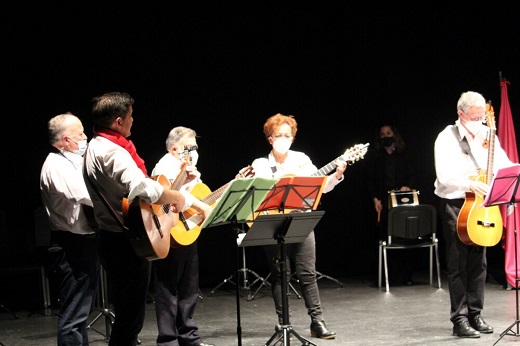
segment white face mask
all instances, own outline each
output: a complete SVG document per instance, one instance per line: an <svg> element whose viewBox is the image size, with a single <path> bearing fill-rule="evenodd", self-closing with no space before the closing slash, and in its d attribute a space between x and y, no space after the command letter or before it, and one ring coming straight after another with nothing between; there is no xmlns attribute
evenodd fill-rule
<svg viewBox="0 0 520 346"><path fill-rule="evenodd" d="M476 136L482 127L481 128L482 122L480 121L466 121L463 125L472 135Z"/></svg>
<svg viewBox="0 0 520 346"><path fill-rule="evenodd" d="M87 140L80 140L79 142L74 140L75 139L69 138L73 141L78 145L78 149L73 151L73 153L79 155L79 156L83 156L87 148Z"/></svg>
<svg viewBox="0 0 520 346"><path fill-rule="evenodd" d="M199 155L197 150L193 150L189 151L189 152L191 163L191 165L196 166L198 161Z"/></svg>
<svg viewBox="0 0 520 346"><path fill-rule="evenodd" d="M287 138L279 138L274 141L272 145L274 150L275 150L281 154L286 154L289 150L291 146L292 142L292 140Z"/></svg>

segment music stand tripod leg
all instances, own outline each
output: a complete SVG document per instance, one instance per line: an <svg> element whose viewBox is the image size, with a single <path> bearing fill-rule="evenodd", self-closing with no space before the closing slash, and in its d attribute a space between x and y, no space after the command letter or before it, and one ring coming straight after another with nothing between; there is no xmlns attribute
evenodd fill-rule
<svg viewBox="0 0 520 346"><path fill-rule="evenodd" d="M247 294L247 298L249 301L252 300L261 287L261 285L254 294L251 294L251 290L253 285L262 280L262 285L269 284L264 278L254 271L248 268L246 264L245 247L242 247L242 267L236 271L237 278L235 283L232 279L235 275L235 273L229 276L220 283L214 289L209 292L212 294L219 288L224 284L228 282L234 285L239 285L239 288L245 290ZM255 280L250 283L248 274L251 274L255 276Z"/></svg>
<svg viewBox="0 0 520 346"><path fill-rule="evenodd" d="M234 273L230 275L221 282L210 291L210 294L214 294L217 289L218 289L226 283L231 283L232 285L236 285L236 284L232 279L235 275L235 273Z"/></svg>
<svg viewBox="0 0 520 346"><path fill-rule="evenodd" d="M259 277L257 280L261 280L262 282L251 297L251 300L255 298L255 297L263 286L265 285L265 286L270 288L272 286L271 285L268 279L271 275L271 273L269 273L266 277L266 278ZM289 282L288 281L288 285L289 287L297 297L299 299L303 298L301 296L293 285ZM253 284L257 282L256 281L256 279L254 283L253 281Z"/></svg>
<svg viewBox="0 0 520 346"><path fill-rule="evenodd" d="M317 279L317 281L323 278L325 278L335 282L341 287L343 287L343 284L337 279L330 276L324 274L318 271L316 271Z"/></svg>
<svg viewBox="0 0 520 346"><path fill-rule="evenodd" d="M99 309L100 313L87 325L87 329L91 329L104 336L107 341L110 337L112 324L114 323L115 314L108 308L108 302L109 298L108 294L107 277L106 271L101 267L100 275L101 301L101 309ZM105 334L91 327L96 323L96 321L103 316L105 317Z"/></svg>
<svg viewBox="0 0 520 346"><path fill-rule="evenodd" d="M263 286L269 287L270 289L271 285L270 282L268 280L271 274L270 272L265 278L261 278L261 283L254 293L251 297L253 300Z"/></svg>
<svg viewBox="0 0 520 346"><path fill-rule="evenodd" d="M254 271L248 268L247 269L246 260L245 247L242 247L242 263L243 267L239 270L243 273L243 287L247 292L248 301L253 300L256 294L260 288L264 285L269 285L265 278L264 278ZM254 285L261 280L260 286L252 296L251 290ZM255 276L255 281L250 282L248 278L248 274Z"/></svg>
<svg viewBox="0 0 520 346"><path fill-rule="evenodd" d="M0 302L0 308L4 310L13 316L15 319L19 319L19 317L11 310L2 304Z"/></svg>

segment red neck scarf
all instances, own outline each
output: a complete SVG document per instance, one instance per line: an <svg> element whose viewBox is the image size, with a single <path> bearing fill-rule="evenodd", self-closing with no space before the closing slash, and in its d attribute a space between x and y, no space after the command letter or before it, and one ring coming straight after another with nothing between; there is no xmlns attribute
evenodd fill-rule
<svg viewBox="0 0 520 346"><path fill-rule="evenodd" d="M112 130L105 128L101 128L101 129L94 127L94 133L103 137L122 147L129 152L132 158L140 169L142 170L144 174L148 177L147 171L145 166L144 161L137 153L136 149L132 141L125 138L120 134Z"/></svg>

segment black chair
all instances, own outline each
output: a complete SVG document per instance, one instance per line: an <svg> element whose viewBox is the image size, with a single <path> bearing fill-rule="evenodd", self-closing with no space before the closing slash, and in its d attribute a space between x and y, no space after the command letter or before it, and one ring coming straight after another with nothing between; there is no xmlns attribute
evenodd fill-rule
<svg viewBox="0 0 520 346"><path fill-rule="evenodd" d="M409 205L400 206L389 209L388 216L388 236L387 240L380 240L379 246L378 287L381 287L382 279L382 261L384 266L386 285L386 292L389 292L388 261L387 250L405 250L420 248L429 248L430 252L430 261L429 265L430 275L430 285L433 285L433 260L435 255L437 274L438 288L441 288L440 267L438 245L438 240L436 236L437 220L437 214L434 206L425 204Z"/></svg>

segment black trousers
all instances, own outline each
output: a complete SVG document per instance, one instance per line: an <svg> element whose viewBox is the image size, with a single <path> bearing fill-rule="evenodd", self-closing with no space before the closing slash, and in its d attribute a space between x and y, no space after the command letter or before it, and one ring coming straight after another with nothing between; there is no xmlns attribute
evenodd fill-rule
<svg viewBox="0 0 520 346"><path fill-rule="evenodd" d="M446 249L446 254L447 276L450 298L450 320L455 324L473 317L480 314L483 309L484 303L484 293L487 270L486 247L469 245L464 244L458 237L457 228L457 218L465 199L450 200L448 199L440 199L439 208L443 229L443 233Z"/></svg>
<svg viewBox="0 0 520 346"><path fill-rule="evenodd" d="M154 261L153 266L155 273L155 301L158 330L157 345L164 346L198 346L201 342L197 325L193 317L198 300L199 290L199 262L197 244L196 242L190 245L171 248L166 258Z"/></svg>
<svg viewBox="0 0 520 346"><path fill-rule="evenodd" d="M100 277L100 262L97 251L95 235L80 235L65 231L51 231L51 246L49 250L52 261L51 265L59 279L60 283L59 295L61 304L58 316L57 331L57 341L58 346L73 345L88 345L87 320L93 308Z"/></svg>
<svg viewBox="0 0 520 346"><path fill-rule="evenodd" d="M304 300L307 310L312 322L324 320L316 274L316 248L314 231L311 231L309 235L303 242L286 244L286 260L287 278L289 279L291 267L294 269L299 282L302 296ZM271 274L272 293L275 305L275 309L278 316L279 322L282 322L283 313L282 306L282 300L281 273L279 265L276 260L280 258L280 249L279 245L269 245L263 247L267 258Z"/></svg>
<svg viewBox="0 0 520 346"><path fill-rule="evenodd" d="M96 233L98 244L98 249L103 267L106 271L109 289L109 296L114 308L115 317L108 346L134 346L138 344L138 334L142 329L145 317L145 308L149 285L151 265L149 261L140 258L136 255L127 235L121 232L113 232L99 229Z"/></svg>

